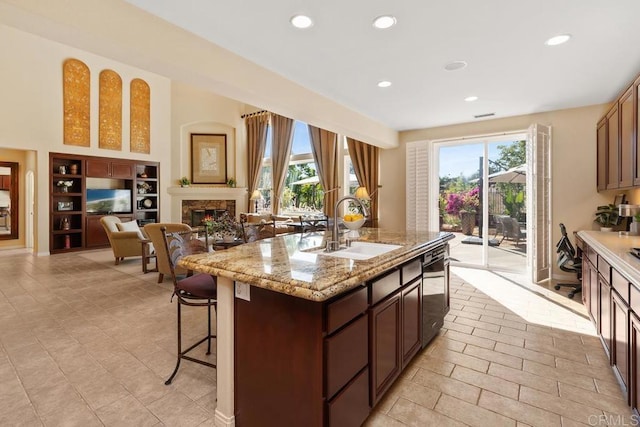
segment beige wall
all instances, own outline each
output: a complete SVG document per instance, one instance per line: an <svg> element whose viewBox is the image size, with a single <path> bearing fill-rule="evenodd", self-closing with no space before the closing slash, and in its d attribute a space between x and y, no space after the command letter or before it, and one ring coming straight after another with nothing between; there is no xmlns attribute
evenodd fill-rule
<svg viewBox="0 0 640 427"><path fill-rule="evenodd" d="M165 193L170 180L171 148L171 85L168 79L143 70L4 26L0 24L0 51L4 52L0 74L0 124L0 148L37 151L35 172L36 192L35 226L37 238L34 248L38 254L47 254L49 249L49 192L41 190L49 187L49 152L56 152L157 161L162 162L161 173L161 191ZM62 62L71 57L82 60L91 70L91 147L75 147L62 144ZM98 73L104 69L112 69L120 75L123 81L123 151L98 149ZM130 81L135 77L144 79L151 86L151 155L129 153L129 114L128 89ZM170 212L169 197L163 197L161 207L163 217Z"/></svg>
<svg viewBox="0 0 640 427"><path fill-rule="evenodd" d="M560 236L558 223L563 222L570 233L582 229L592 229L595 209L600 204L612 202L617 191L597 193L596 188L596 122L609 109L607 104L586 107L456 125L401 132L400 136L401 146L397 149L381 150L381 182L383 186L380 192L381 201L380 226L401 229L405 227L405 146L407 142L462 138L481 135L526 130L533 122L552 126L552 234L552 243L557 242ZM635 201L640 203L640 197Z"/></svg>

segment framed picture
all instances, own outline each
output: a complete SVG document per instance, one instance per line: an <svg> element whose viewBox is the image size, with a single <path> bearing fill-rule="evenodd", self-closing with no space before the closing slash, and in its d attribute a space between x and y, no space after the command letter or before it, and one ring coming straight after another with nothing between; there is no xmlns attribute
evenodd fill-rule
<svg viewBox="0 0 640 427"><path fill-rule="evenodd" d="M65 202L59 201L57 204L57 210L60 211L72 211L73 209L73 202L69 201L70 202Z"/></svg>
<svg viewBox="0 0 640 427"><path fill-rule="evenodd" d="M226 145L226 134L191 134L191 165L192 177L191 182L194 184L226 184L227 180Z"/></svg>

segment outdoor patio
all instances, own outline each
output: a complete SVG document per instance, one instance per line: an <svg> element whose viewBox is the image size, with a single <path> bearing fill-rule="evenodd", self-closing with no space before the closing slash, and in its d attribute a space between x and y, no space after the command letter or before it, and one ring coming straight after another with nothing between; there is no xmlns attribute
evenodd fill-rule
<svg viewBox="0 0 640 427"><path fill-rule="evenodd" d="M520 240L517 245L514 240L506 239L502 240L502 235L498 234L495 240L498 244L494 246L490 245L488 249L489 262L490 266L508 270L522 272L526 271L527 266L526 249L526 240ZM475 227L471 236L467 236L460 232L453 232L456 238L450 241L451 255L451 261L474 265L478 265L482 263L482 244L475 244L463 243L464 240L470 237L475 237L478 242L481 243L478 227ZM489 228L489 238L494 240L495 228Z"/></svg>

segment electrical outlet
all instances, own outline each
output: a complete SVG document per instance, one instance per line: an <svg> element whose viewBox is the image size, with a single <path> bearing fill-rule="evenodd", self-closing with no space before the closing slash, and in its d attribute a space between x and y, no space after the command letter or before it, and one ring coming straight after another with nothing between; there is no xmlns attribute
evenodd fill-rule
<svg viewBox="0 0 640 427"><path fill-rule="evenodd" d="M236 282L235 285L235 297L241 299L248 301L250 301L250 286L249 284L240 282Z"/></svg>

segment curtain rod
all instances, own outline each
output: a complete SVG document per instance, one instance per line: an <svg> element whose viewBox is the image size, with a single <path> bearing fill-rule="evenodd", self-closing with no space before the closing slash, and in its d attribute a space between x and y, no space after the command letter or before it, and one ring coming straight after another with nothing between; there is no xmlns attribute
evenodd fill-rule
<svg viewBox="0 0 640 427"><path fill-rule="evenodd" d="M259 111L242 115L241 114L241 118L251 117L257 115L259 115L264 113L268 113L268 111L266 110L263 110Z"/></svg>

